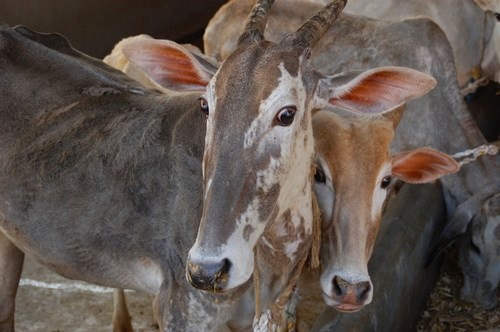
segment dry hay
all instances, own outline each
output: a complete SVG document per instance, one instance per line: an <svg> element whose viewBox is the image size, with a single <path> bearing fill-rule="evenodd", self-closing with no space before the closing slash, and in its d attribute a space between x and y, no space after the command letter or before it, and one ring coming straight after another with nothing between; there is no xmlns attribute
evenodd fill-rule
<svg viewBox="0 0 500 332"><path fill-rule="evenodd" d="M443 332L447 331L462 332L500 332L500 306L493 310L484 310L473 304L459 300L460 289L462 285L462 274L458 264L456 250L452 249L445 254L444 264L441 269L438 281L427 301L426 308L421 315L417 330L419 332ZM298 308L298 331L304 332L309 331L318 316L326 306L322 299L319 284L319 269L305 272L299 288L302 298ZM500 304L500 289L496 297Z"/></svg>
<svg viewBox="0 0 500 332"><path fill-rule="evenodd" d="M500 308L497 304L496 310L485 310L471 303L464 302L459 299L460 290L463 282L461 270L458 265L458 261L456 250L452 249L447 252L440 274L439 279L428 300L426 308L421 315L421 319L418 325L417 332L431 332L454 331L458 332L481 331L500 331ZM500 292L497 292L497 299L500 304Z"/></svg>

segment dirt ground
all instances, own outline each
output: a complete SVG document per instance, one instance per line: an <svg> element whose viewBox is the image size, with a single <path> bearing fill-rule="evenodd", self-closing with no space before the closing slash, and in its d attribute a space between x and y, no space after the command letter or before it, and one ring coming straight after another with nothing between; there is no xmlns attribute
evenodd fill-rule
<svg viewBox="0 0 500 332"><path fill-rule="evenodd" d="M94 286L86 283L66 279L51 272L27 257L17 297L16 318L16 332L91 332L112 331L111 319L112 315L112 289ZM458 296L462 280L460 271L451 251L445 261L440 278L428 302L428 307L422 314L422 318L417 332L468 331L500 331L500 307L490 311L481 310L473 305L459 301ZM126 295L134 329L139 332L156 332L157 328L153 320L151 307L154 296L146 294L127 290ZM319 299L320 303L313 310L300 316L299 332L308 331L314 319L314 315L319 313L324 306L319 295L309 294L307 300L310 304L311 298ZM497 297L500 304L500 291Z"/></svg>
<svg viewBox="0 0 500 332"><path fill-rule="evenodd" d="M421 315L422 318L418 326L418 332L428 331L433 332L454 331L458 332L481 331L500 331L500 307L498 304L495 310L484 310L478 307L473 304L464 302L459 299L460 290L462 285L462 274L457 262L456 252L452 249L446 253L445 262L441 270L440 277L430 297L427 302L427 307ZM497 294L497 303L500 303L500 288Z"/></svg>
<svg viewBox="0 0 500 332"><path fill-rule="evenodd" d="M16 331L21 332L91 332L112 331L112 289L92 285L78 281L69 280L54 274L28 257L26 259L20 286L18 291L16 305ZM134 329L139 332L157 331L152 315L152 308L153 296L146 294L127 290L126 295Z"/></svg>

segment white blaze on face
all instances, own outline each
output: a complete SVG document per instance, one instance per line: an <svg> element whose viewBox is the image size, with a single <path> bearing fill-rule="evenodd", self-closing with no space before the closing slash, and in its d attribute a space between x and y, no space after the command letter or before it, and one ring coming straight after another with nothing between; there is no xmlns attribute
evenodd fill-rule
<svg viewBox="0 0 500 332"><path fill-rule="evenodd" d="M314 190L316 194L317 199L322 215L322 219L329 223L332 222L334 206L335 197L334 196L335 191L333 186L332 177L330 169L324 159L320 156L318 159L319 166L323 172L325 179L325 183L314 182Z"/></svg>
<svg viewBox="0 0 500 332"><path fill-rule="evenodd" d="M257 190L261 190L266 194L279 180L277 176L280 170L281 164L280 160L271 156L269 165L267 169L263 170L257 171Z"/></svg>
<svg viewBox="0 0 500 332"><path fill-rule="evenodd" d="M367 268L366 261L355 261L348 264L337 266L331 259L324 272L321 276L320 281L321 286L325 294L329 295L333 293L332 284L333 277L337 276L353 284L367 281L371 283ZM371 198L371 205L365 207L370 209L371 224L378 222L381 216L383 205L387 196L387 190L381 187L381 183L383 178L391 175L391 162L386 162L380 169L375 179L373 191ZM333 198L329 202L324 200L322 196L329 197L333 197L333 192L329 192L330 188L327 185L315 184L315 190L318 196L318 203L324 212L323 207L330 208L333 214ZM328 183L331 178L328 167L323 168ZM330 298L324 298L330 306L340 304ZM368 296L364 303L365 305L371 302L373 293L369 292ZM320 164L325 162L320 159ZM331 206L327 204L332 204Z"/></svg>
<svg viewBox="0 0 500 332"><path fill-rule="evenodd" d="M268 147L273 146L280 150L280 158L271 158L266 169L257 171L257 187L267 193L274 185L279 183L281 188L278 200L279 211L278 218L287 210L292 210L292 222L297 225L301 220L300 215L312 222L312 212L310 206L310 185L307 186L313 154L313 138L310 114L306 109L306 91L300 75L294 77L280 64L281 76L278 81L278 85L268 98L262 101L259 107L259 113L244 136L244 149L257 148L257 154L264 153L269 153ZM233 264L231 269L227 287L229 288L240 285L251 277L254 265L253 248L263 233L267 223L265 219L260 221L258 212L259 200L255 197L250 204L235 222L235 228L225 245L221 246L220 257L228 258ZM287 126L272 125L276 116L285 106L295 106L297 110L294 120L291 125ZM300 126L305 116L309 117L307 131L303 130L304 126ZM244 236L246 227L252 227L247 241ZM288 249L292 255L298 249L291 245ZM312 232L312 225L308 225L306 232ZM297 204L297 201L305 201L304 204ZM306 195L306 199L301 198Z"/></svg>
<svg viewBox="0 0 500 332"><path fill-rule="evenodd" d="M258 236L263 233L265 227L265 223L259 221L258 209L259 205L259 200L255 198L247 209L238 219L235 223L234 231L230 236L226 244L221 246L219 255L230 260L233 264L230 271L230 275L227 288L231 288L240 285L250 278L254 267L253 248L258 240ZM252 231L247 241L244 237L245 227L253 227Z"/></svg>
<svg viewBox="0 0 500 332"><path fill-rule="evenodd" d="M381 169L376 179L375 186L373 193L372 199L371 214L372 223L378 221L381 215L383 204L387 196L387 190L381 187L381 183L383 178L391 175L391 163L386 163Z"/></svg>
<svg viewBox="0 0 500 332"><path fill-rule="evenodd" d="M287 127L277 125L268 132L264 134L259 142L259 151L264 150L268 143L280 142L280 166L283 171L273 174L269 173L280 185L280 192L278 201L279 215L290 209L294 226L298 226L303 216L308 221L312 220L310 205L311 189L308 176L310 172L314 147L311 120L311 114L307 109L306 101L307 96L300 72L297 77L291 76L285 69L282 63L279 67L282 74L278 87L262 105L260 109L269 109L273 110L268 120L270 124L275 116L283 107L293 105L297 107L297 111L293 123ZM305 231L310 234L312 223L308 223ZM279 95L287 95L287 99L283 100ZM301 126L302 122L307 122L307 126ZM249 145L257 142L249 140ZM258 124L253 128L259 128ZM249 133L255 130L251 128ZM296 204L299 202L304 204Z"/></svg>
<svg viewBox="0 0 500 332"><path fill-rule="evenodd" d="M254 144L259 143L259 153L265 148L265 143L272 140L276 140L286 146L290 144L283 139L289 138L297 125L297 122L304 113L304 103L306 99L306 91L300 73L297 77L293 77L285 68L282 62L278 67L282 75L278 80L278 86L271 93L268 98L262 101L259 107L258 115L244 135L244 149L251 148ZM273 120L279 111L286 106L297 106L297 114L293 124L287 127L276 126L272 127Z"/></svg>

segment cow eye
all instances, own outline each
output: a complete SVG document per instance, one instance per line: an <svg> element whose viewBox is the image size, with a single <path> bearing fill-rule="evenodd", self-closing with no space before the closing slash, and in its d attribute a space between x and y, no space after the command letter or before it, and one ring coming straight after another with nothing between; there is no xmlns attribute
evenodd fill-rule
<svg viewBox="0 0 500 332"><path fill-rule="evenodd" d="M496 20L500 22L500 13L495 13L495 16Z"/></svg>
<svg viewBox="0 0 500 332"><path fill-rule="evenodd" d="M381 187L382 189L386 189L390 184L392 180L392 176L386 176L382 179L381 183Z"/></svg>
<svg viewBox="0 0 500 332"><path fill-rule="evenodd" d="M326 183L326 178L324 173L318 166L316 169L316 172L314 176L315 181L319 183Z"/></svg>
<svg viewBox="0 0 500 332"><path fill-rule="evenodd" d="M276 116L276 121L278 125L283 126L288 126L293 122L296 111L296 107L294 106L286 106L279 111Z"/></svg>
<svg viewBox="0 0 500 332"><path fill-rule="evenodd" d="M207 116L209 115L209 108L207 100L204 98L200 97L199 99L200 107L201 111Z"/></svg>

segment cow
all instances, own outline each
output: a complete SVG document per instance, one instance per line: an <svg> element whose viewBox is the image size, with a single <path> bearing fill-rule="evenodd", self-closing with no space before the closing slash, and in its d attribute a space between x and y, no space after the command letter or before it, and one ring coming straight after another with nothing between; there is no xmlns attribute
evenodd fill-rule
<svg viewBox="0 0 500 332"><path fill-rule="evenodd" d="M452 157L430 148L417 148L391 155L390 146L394 138L394 132L404 111L403 106L376 116L342 112L337 109L324 109L313 118L313 125L317 154L317 170L315 176L315 189L322 213L324 234L322 239L324 271L320 279L324 302L340 312L355 312L372 302L373 287L368 270L368 262L371 256L381 223L383 209L390 194L394 192L397 181L416 184L429 183L445 175L452 174L459 170L459 165Z"/></svg>
<svg viewBox="0 0 500 332"><path fill-rule="evenodd" d="M423 146L430 146L441 151L452 153L483 145L486 141L471 118L461 97L454 66L452 48L441 30L434 22L424 18L411 19L400 22L379 21L367 18L341 14L335 25L312 50L312 65L324 74L392 65L408 67L430 74L437 79L437 87L427 95L407 105L407 109L397 127L391 149L393 154ZM437 252L466 231L471 220L495 220L498 201L495 196L500 190L498 157L488 156L462 167L459 173L442 178L443 190L449 217L449 224L443 232ZM209 23L204 36L204 48L207 55L221 61L234 49L236 40L241 30L241 16L248 12L253 2L233 0L222 7ZM318 8L318 4L308 1L296 0L286 2L278 0L270 14L266 37L271 40L279 40L295 28L300 21ZM472 284L471 289L484 289L473 294L474 301L487 307L493 307L498 282L476 277L487 274L479 271L488 270L494 273L495 252L485 248L479 252L483 259L476 261L476 266L463 266L465 282ZM327 269L323 272L321 285L325 294L335 301L335 272ZM464 257L469 252L478 253L469 242L459 256ZM334 202L335 196L332 189L325 200ZM368 280L353 276L353 283ZM492 237L477 236L484 240ZM487 210L482 206L490 206Z"/></svg>
<svg viewBox="0 0 500 332"><path fill-rule="evenodd" d="M359 0L352 0L346 7L345 12L357 15L362 15L376 19L397 21L420 16L428 17L436 23L444 32L452 46L458 81L460 87L464 87L470 82L483 76L499 82L500 76L500 55L496 52L500 43L500 23L498 23L498 9L494 6L500 6L500 0L479 0L409 1L405 1L403 6L400 0L389 1L377 0L373 1Z"/></svg>
<svg viewBox="0 0 500 332"><path fill-rule="evenodd" d="M156 294L155 309L161 328L190 329L188 323L163 321L171 299L175 299L178 305L172 307L169 315L203 320L203 313L194 309L182 311L188 303L208 298L188 285L184 272L185 257L196 236L202 202L201 165L204 143L205 116L199 106L199 92L188 92L168 95L143 87L120 72L72 49L67 41L59 35L36 33L22 27L12 29L2 24L0 31L0 62L2 70L0 77L0 113L2 128L0 135L0 307L0 331L13 331L15 296L25 253L29 254L45 266L65 277L113 287L130 288ZM216 297L212 297L204 307L208 310ZM186 290L181 298L178 294L180 289ZM193 126L201 130L191 132Z"/></svg>
<svg viewBox="0 0 500 332"><path fill-rule="evenodd" d="M311 124L312 110L334 95L336 101L350 95L328 87L331 78L321 76L307 65L308 47L329 27L318 22L332 22L344 3L332 2L280 45L261 40L263 24L261 9L271 5L264 0L256 8L232 62L228 60L217 70L207 61L175 44L169 44L170 55L178 61L173 65L163 67L170 85L180 91L168 94L144 87L98 61L73 50L65 39L58 35L37 33L22 27L12 29L2 24L0 32L0 61L2 65L0 114L2 127L0 138L0 269L2 273L0 292L0 322L2 330L12 331L15 296L25 252L62 276L111 287L136 289L156 294L154 309L161 330L219 330L250 327L253 322L240 319L248 310L247 292L253 268L253 252L241 254L238 247L229 248L230 257L222 259L222 270L214 269L204 257L213 258L205 235L212 234L208 240L219 241L214 235L228 235L232 228L209 229L202 224L213 213L243 213L263 235L257 257L260 261L270 245L279 251L259 273L260 308L265 312L290 278L303 262L309 249L313 230L311 188L313 145ZM268 99L272 114L262 114L253 127L241 112L255 114L259 107L248 100L254 97ZM261 189L220 195L209 192L253 183ZM391 100L373 108L365 104L360 111L379 112L402 102ZM243 78L249 69L254 76L263 71L262 78L279 75L257 85ZM252 225L242 230L242 240L260 241ZM353 79L352 86L361 88L375 74L369 72ZM236 181L221 180L209 165L225 168L227 177L236 176ZM269 56L264 62L247 64L248 52ZM289 165L293 162L297 175L281 169L284 156ZM245 143L243 157L230 144L236 142ZM229 101L231 114L214 119ZM243 204L252 194L257 195L250 210ZM276 221L266 227L254 216ZM186 272L191 283L214 294L189 287ZM299 208L298 214L288 208L287 203ZM263 136L272 142L258 144ZM269 273L276 282L267 285ZM286 90L266 90L284 85ZM195 249L186 257L196 238ZM223 211L209 210L218 205ZM272 239L273 230L280 238ZM289 44L298 48L292 53ZM201 219L200 233L195 234ZM267 127L272 133L262 133Z"/></svg>
<svg viewBox="0 0 500 332"><path fill-rule="evenodd" d="M495 62L500 63L500 0L477 0L476 2L484 11L493 13L495 17L497 22L493 33L494 43L488 43L488 47L485 48L485 53L484 57L485 61L484 65L486 72L495 72L495 75L493 79L496 82L500 82L500 73L497 69L496 73L494 67ZM496 57L496 61L494 60Z"/></svg>

